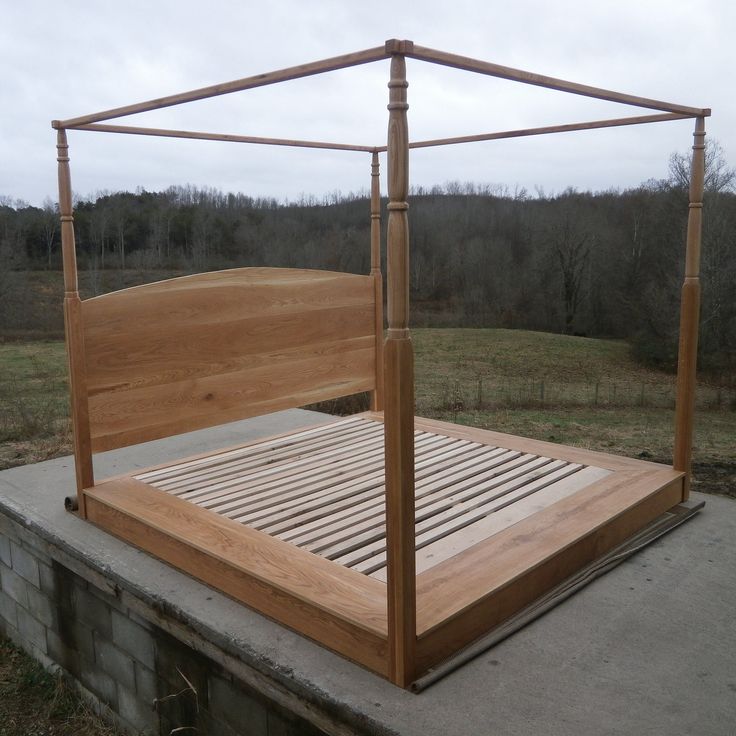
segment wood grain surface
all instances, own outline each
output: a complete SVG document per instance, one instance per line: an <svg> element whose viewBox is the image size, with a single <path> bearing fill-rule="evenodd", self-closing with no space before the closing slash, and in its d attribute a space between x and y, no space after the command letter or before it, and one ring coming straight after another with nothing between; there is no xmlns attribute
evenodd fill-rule
<svg viewBox="0 0 736 736"><path fill-rule="evenodd" d="M92 447L99 451L375 388L375 280L369 276L291 269L254 268L200 274L119 291L82 302L82 309Z"/></svg>

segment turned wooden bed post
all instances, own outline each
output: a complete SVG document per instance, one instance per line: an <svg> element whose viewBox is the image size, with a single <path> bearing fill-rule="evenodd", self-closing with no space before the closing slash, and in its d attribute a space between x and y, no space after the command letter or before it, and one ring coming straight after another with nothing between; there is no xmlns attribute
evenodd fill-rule
<svg viewBox="0 0 736 736"><path fill-rule="evenodd" d="M402 687L408 686L415 677L416 624L414 449L414 412L413 349L408 327L409 311L409 268L408 193L408 163L407 90L405 53L411 42L387 41L386 50L391 53L387 163L388 169L387 278L387 299L388 329L384 349L385 383L385 430L388 616L389 678Z"/></svg>
<svg viewBox="0 0 736 736"><path fill-rule="evenodd" d="M374 279L376 308L375 328L376 336L376 387L371 395L371 411L383 411L384 372L383 365L383 291L381 265L381 245L380 186L380 169L378 152L374 150L372 154L371 171L371 228L370 232L371 242L371 275Z"/></svg>
<svg viewBox="0 0 736 736"><path fill-rule="evenodd" d="M58 129L57 140L58 179L64 283L64 314L71 399L77 493L76 499L67 498L65 504L69 510L78 510L82 517L87 518L82 489L93 486L94 482L87 401L81 305L78 286L71 184L67 138L65 129Z"/></svg>
<svg viewBox="0 0 736 736"><path fill-rule="evenodd" d="M696 381L701 282L699 278L705 162L705 117L696 118L690 178L688 222L684 282L682 289L679 342L676 407L674 459L674 468L686 473L682 500L688 500L690 488Z"/></svg>

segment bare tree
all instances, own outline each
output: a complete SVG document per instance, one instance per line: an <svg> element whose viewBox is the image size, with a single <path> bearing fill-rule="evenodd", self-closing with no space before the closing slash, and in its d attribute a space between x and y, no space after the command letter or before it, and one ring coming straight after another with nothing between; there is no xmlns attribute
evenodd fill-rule
<svg viewBox="0 0 736 736"><path fill-rule="evenodd" d="M581 302L583 278L590 256L593 239L590 234L575 223L569 211L564 214L561 222L552 226L550 232L550 239L561 275L565 319L564 324L564 334L572 334L575 318Z"/></svg>
<svg viewBox="0 0 736 736"><path fill-rule="evenodd" d="M58 207L48 195L43 202L43 211L42 222L44 241L46 246L47 262L47 269L50 270L52 266L52 256L59 224L59 220Z"/></svg>
<svg viewBox="0 0 736 736"><path fill-rule="evenodd" d="M706 192L736 192L736 169L728 165L723 148L716 139L706 139L705 150L705 179L704 183ZM671 154L669 161L669 182L674 186L686 189L689 187L690 179L691 158L689 154L676 152Z"/></svg>

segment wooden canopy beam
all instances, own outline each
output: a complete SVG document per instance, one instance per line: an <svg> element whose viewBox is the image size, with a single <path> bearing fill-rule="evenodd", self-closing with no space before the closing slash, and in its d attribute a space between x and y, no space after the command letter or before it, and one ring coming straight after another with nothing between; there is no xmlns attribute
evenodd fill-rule
<svg viewBox="0 0 736 736"><path fill-rule="evenodd" d="M584 122L524 129L520 129L481 134L411 142L409 148L414 149L437 146L521 137L594 129L598 129L659 122L689 119L697 116L678 113L662 113L660 114L639 116ZM385 152L386 146L376 148L377 152Z"/></svg>
<svg viewBox="0 0 736 736"><path fill-rule="evenodd" d="M424 47L414 45L406 53L406 57L482 74L579 95L618 103L693 116L710 116L710 109L695 108L668 102L621 93L606 89L585 85L462 56Z"/></svg>
<svg viewBox="0 0 736 736"><path fill-rule="evenodd" d="M377 47L291 67L185 92L86 115L61 121L52 121L52 128L67 128L122 117L190 102L309 76L376 61L387 58L390 54L385 44Z"/></svg>
<svg viewBox="0 0 736 736"><path fill-rule="evenodd" d="M161 137L233 142L268 145L365 152L371 153L375 151L375 147L349 144L264 137L213 133L181 130L102 124L81 124L67 127L67 129Z"/></svg>

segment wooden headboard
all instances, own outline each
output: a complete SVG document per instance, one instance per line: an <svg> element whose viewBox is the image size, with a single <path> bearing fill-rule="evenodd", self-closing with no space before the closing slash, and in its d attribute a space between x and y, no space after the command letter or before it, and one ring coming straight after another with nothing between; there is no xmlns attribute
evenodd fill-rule
<svg viewBox="0 0 736 736"><path fill-rule="evenodd" d="M376 388L376 301L373 277L312 270L272 268L243 268L182 277L127 289L81 302L84 361L92 452L101 451Z"/></svg>

